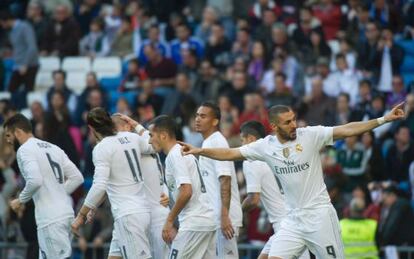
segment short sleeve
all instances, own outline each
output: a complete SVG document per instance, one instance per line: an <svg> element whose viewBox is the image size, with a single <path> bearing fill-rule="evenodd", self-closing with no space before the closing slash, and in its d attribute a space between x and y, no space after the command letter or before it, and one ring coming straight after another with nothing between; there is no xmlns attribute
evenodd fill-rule
<svg viewBox="0 0 414 259"><path fill-rule="evenodd" d="M185 184L191 184L191 174L190 169L194 167L195 161L192 159L196 159L192 156L188 156L184 157L179 153L175 153L173 159L175 160L173 161L175 178L177 189L180 185Z"/></svg>
<svg viewBox="0 0 414 259"><path fill-rule="evenodd" d="M244 161L243 164L243 172L245 177L247 193L260 193L261 191L261 186L259 178L260 174L260 172L256 170L255 172L254 167L251 163L253 162Z"/></svg>
<svg viewBox="0 0 414 259"><path fill-rule="evenodd" d="M227 161L213 160L214 162L215 171L217 174L218 179L221 176L232 176L232 172L235 171L234 164L234 162L232 161ZM229 146L226 140L224 138L222 140L218 139L217 139L213 142L213 146L216 148L229 148Z"/></svg>
<svg viewBox="0 0 414 259"><path fill-rule="evenodd" d="M307 127L303 129L306 133L308 136L306 137L313 139L315 142L315 144L319 149L325 146L333 145L333 127L315 126L311 126L313 127Z"/></svg>
<svg viewBox="0 0 414 259"><path fill-rule="evenodd" d="M266 150L266 148L265 139L260 139L256 141L246 145L241 146L239 149L243 157L250 161L256 161L254 160L264 161L264 150Z"/></svg>

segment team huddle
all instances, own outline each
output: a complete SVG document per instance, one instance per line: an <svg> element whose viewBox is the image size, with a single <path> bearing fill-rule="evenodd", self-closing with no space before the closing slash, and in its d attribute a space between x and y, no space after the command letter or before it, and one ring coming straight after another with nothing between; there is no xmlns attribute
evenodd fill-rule
<svg viewBox="0 0 414 259"><path fill-rule="evenodd" d="M198 108L195 121L196 130L202 134L204 140L201 149L177 140L175 120L169 116L161 115L152 120L147 129L127 116L119 114L110 115L102 108L95 108L87 114L88 127L99 143L93 149L93 161L95 168L93 184L75 218L70 196L83 182L82 174L59 147L33 137L30 121L19 113L4 123L7 142L13 145L17 153L17 162L26 183L18 198L10 202L12 209L18 211L23 204L34 199L40 258L70 258L72 252L71 243L73 234L78 235L80 227L93 218L95 211L105 199L109 198L114 224L108 259L122 258L187 259L210 258L230 259L239 258L237 243L239 229L242 225L243 211L247 211L261 203L267 212L275 233L268 241L258 257L274 259L309 258L309 251L319 258L345 258L337 215L330 201L323 178L319 151L326 145L332 145L334 140L361 134L381 125L404 117L403 104L398 105L383 117L368 121L351 123L334 127L321 126L297 128L295 114L290 107L277 105L269 109L269 118L274 134L266 136L263 125L255 121L246 122L239 128L243 146L230 149L227 141L218 129L221 117L219 107L207 101ZM242 160L248 195L242 203L240 198L233 160ZM159 156L160 151L166 155L164 168Z"/></svg>

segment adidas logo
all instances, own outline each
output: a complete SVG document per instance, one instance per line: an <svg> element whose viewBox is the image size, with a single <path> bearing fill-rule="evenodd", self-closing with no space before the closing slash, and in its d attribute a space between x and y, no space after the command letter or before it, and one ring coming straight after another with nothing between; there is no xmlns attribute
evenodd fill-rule
<svg viewBox="0 0 414 259"><path fill-rule="evenodd" d="M234 255L233 251L231 250L227 252L227 255Z"/></svg>
<svg viewBox="0 0 414 259"><path fill-rule="evenodd" d="M143 249L140 254L142 256L146 255L146 253Z"/></svg>

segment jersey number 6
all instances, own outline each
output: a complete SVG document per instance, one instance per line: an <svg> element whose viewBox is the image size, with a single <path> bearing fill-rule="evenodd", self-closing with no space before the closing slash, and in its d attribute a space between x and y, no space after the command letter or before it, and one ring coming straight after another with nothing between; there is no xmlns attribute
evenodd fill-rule
<svg viewBox="0 0 414 259"><path fill-rule="evenodd" d="M46 155L48 159L48 161L52 169L56 179L59 182L57 183L63 184L63 177L62 170L60 166L57 162L53 161L49 153L46 153Z"/></svg>

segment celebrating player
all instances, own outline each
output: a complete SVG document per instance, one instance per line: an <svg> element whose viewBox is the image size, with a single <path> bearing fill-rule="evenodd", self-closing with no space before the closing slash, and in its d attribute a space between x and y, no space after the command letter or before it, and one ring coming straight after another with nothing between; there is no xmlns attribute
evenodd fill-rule
<svg viewBox="0 0 414 259"><path fill-rule="evenodd" d="M321 162L319 151L324 145L332 145L334 140L362 134L385 123L404 118L403 102L395 107L383 117L367 121L350 123L334 127L325 127L321 126L301 128L297 128L295 114L290 107L281 105L273 106L269 111L269 118L275 135L264 138L238 148L197 148L181 142L183 154L193 154L205 156L219 160L258 160L266 162L272 169L279 182L280 191L284 192L288 214L282 220L280 228L272 243L269 255L271 259L291 258L300 254L304 247L308 247L317 258L344 258L344 254L339 225L338 218L329 198L323 178Z"/></svg>
<svg viewBox="0 0 414 259"><path fill-rule="evenodd" d="M215 234L216 226L213 209L209 202L206 191L206 187L198 167L198 160L192 155L184 157L181 153L181 148L176 139L176 130L175 121L170 117L163 115L155 118L150 125L150 142L156 151L162 151L167 154L166 161L166 179L167 185L174 198L174 204L168 216L163 229L162 236L165 241L172 244L169 258L179 259L184 258L216 258ZM177 233L173 224L177 216L179 221L179 229Z"/></svg>
<svg viewBox="0 0 414 259"><path fill-rule="evenodd" d="M236 177L234 163L229 161L220 161L204 157L200 157L200 167L204 181L206 185L206 189L211 202L214 206L216 216L217 224L221 227L221 231L217 231L217 246L218 258L223 259L238 259L237 237L239 232L238 228L242 226L242 214L239 191ZM210 148L215 147L228 148L229 146L225 138L218 130L221 115L220 110L215 104L208 102L204 102L198 109L196 114L195 123L196 131L201 133L204 139L202 146L204 148Z"/></svg>
<svg viewBox="0 0 414 259"><path fill-rule="evenodd" d="M152 154L148 155L142 155L141 160L141 165L145 190L147 198L150 204L151 210L150 239L152 259L163 259L168 257L168 252L169 250L167 245L162 238L162 229L170 209L164 207L168 205L168 190L166 189L163 165L162 165L158 154ZM140 125L135 121L124 115L119 114L115 114L111 116L118 132L127 132L140 131ZM142 137L145 141L149 142L149 131L137 132L138 133L142 133Z"/></svg>
<svg viewBox="0 0 414 259"><path fill-rule="evenodd" d="M17 152L17 160L19 168L26 182L25 186L18 198L11 201L10 204L12 209L17 212L21 209L22 205L33 199L35 206L35 215L40 253L39 258L70 258L72 249L71 246L71 231L70 227L74 217L74 213L71 199L69 195L83 183L83 176L73 163L69 159L62 149L52 144L33 137L31 124L29 120L21 114L17 114L4 123L6 139L8 143L12 144Z"/></svg>
<svg viewBox="0 0 414 259"><path fill-rule="evenodd" d="M269 217L269 221L273 227L274 233L277 233L280 227L280 223L286 212L283 194L278 186L277 178L273 174L271 169L265 162L259 161L243 161L243 171L246 182L247 196L243 202L242 207L245 212L252 209L262 203ZM240 128L242 144L246 145L266 136L265 128L259 121L247 121ZM276 234L274 234L269 240L265 245L258 259L267 259L269 254L272 242ZM309 252L304 252L300 258L303 259L309 258Z"/></svg>
<svg viewBox="0 0 414 259"><path fill-rule="evenodd" d="M72 225L73 232L77 233L79 228L86 221L86 216L92 208L94 210L104 197L105 193L108 195L114 220L114 235L111 242L110 258L134 258L141 259L151 258L149 239L147 235L150 223L150 206L146 198L141 167L141 153L149 154L153 152L152 147L142 138L136 134L125 132L117 132L115 126L108 113L102 108L94 108L87 114L87 121L89 128L99 142L95 147L93 151L93 160L95 167L94 180L91 188L88 193L84 203Z"/></svg>

